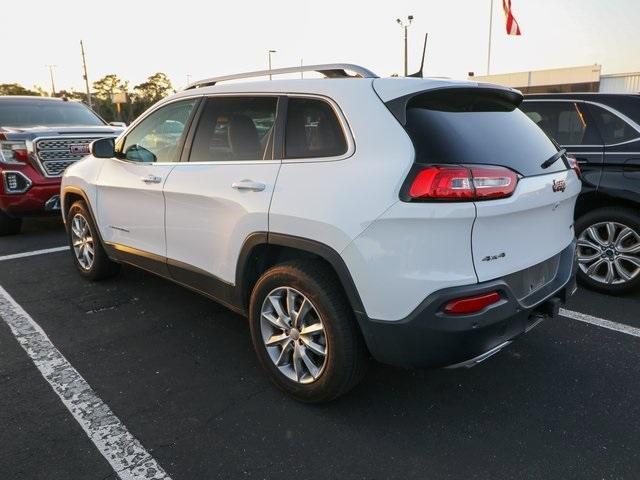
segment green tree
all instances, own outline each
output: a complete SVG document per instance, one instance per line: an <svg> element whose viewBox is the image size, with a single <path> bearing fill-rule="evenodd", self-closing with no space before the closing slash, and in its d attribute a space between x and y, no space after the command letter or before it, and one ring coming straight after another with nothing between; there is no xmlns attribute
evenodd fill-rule
<svg viewBox="0 0 640 480"><path fill-rule="evenodd" d="M112 101L112 95L116 93L125 92L128 90L129 82L122 80L115 74L109 74L93 83L93 89L92 96L94 100L93 106L95 111L107 121L121 120L117 117L116 107Z"/></svg>
<svg viewBox="0 0 640 480"><path fill-rule="evenodd" d="M98 99L111 101L111 95L121 92L126 92L128 88L128 82L121 80L116 74L110 74L92 83L95 95Z"/></svg>
<svg viewBox="0 0 640 480"><path fill-rule="evenodd" d="M30 90L24 87L17 83L13 83L9 84L5 83L6 84L0 84L0 95L21 95L36 96L40 96L40 93L38 91Z"/></svg>
<svg viewBox="0 0 640 480"><path fill-rule="evenodd" d="M171 83L167 75L161 72L159 72L147 78L147 81L140 84L134 87L134 92L137 100L146 104L150 105L164 98L168 95L175 92Z"/></svg>

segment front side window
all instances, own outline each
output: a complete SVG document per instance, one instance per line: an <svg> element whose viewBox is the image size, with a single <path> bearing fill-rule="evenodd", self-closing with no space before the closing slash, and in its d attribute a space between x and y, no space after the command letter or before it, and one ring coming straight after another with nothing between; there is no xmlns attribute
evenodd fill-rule
<svg viewBox="0 0 640 480"><path fill-rule="evenodd" d="M580 104L573 102L542 102L526 101L519 107L546 133L561 145L598 145L602 143L596 127L589 115Z"/></svg>
<svg viewBox="0 0 640 480"><path fill-rule="evenodd" d="M137 125L133 129L126 137L121 154L126 160L149 163L159 163L178 162L180 153L180 148L187 124L197 100L192 99L188 100L175 102L160 108L148 116Z"/></svg>
<svg viewBox="0 0 640 480"><path fill-rule="evenodd" d="M340 156L347 152L347 142L345 136L335 112L329 103L323 100L307 98L290 98L288 102L286 131L285 136L285 158L312 158Z"/></svg>
<svg viewBox="0 0 640 480"><path fill-rule="evenodd" d="M627 141L639 138L640 134L631 126L625 121L613 113L599 106L593 105L588 105L598 126L601 135L604 141L605 145L610 145Z"/></svg>
<svg viewBox="0 0 640 480"><path fill-rule="evenodd" d="M273 158L272 151L274 129L277 105L277 97L220 97L208 99L198 123L189 158L189 162L202 162L268 160Z"/></svg>

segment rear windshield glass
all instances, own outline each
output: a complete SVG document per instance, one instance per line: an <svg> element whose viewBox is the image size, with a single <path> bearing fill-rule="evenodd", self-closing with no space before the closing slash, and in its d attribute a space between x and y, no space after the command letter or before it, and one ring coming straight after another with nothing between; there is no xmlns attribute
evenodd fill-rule
<svg viewBox="0 0 640 480"><path fill-rule="evenodd" d="M72 102L36 101L2 100L0 104L0 126L9 127L59 126L100 126L104 125L103 121L83 104Z"/></svg>
<svg viewBox="0 0 640 480"><path fill-rule="evenodd" d="M566 169L564 162L560 160L544 170L539 166L557 152L556 146L542 130L512 103L485 95L457 93L439 93L416 97L407 104L407 118L406 129L413 142L416 152L416 163L480 164L505 166L525 176L544 174Z"/></svg>

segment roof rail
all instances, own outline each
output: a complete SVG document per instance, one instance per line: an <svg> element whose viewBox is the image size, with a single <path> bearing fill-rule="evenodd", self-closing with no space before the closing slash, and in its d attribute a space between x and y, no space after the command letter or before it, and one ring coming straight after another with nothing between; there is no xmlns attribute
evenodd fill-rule
<svg viewBox="0 0 640 480"><path fill-rule="evenodd" d="M376 74L365 68L354 64L321 64L317 65L300 66L257 71L235 74L204 79L190 84L184 89L186 90L209 86L212 86L219 82L247 78L293 73L297 73L314 71L320 73L329 78L351 78L355 77L366 78L379 78ZM348 75L348 71L352 72L356 75Z"/></svg>

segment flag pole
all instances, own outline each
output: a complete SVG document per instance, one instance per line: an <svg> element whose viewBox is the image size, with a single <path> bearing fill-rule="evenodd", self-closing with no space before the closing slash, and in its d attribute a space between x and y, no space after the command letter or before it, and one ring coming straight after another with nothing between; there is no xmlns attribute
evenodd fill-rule
<svg viewBox="0 0 640 480"><path fill-rule="evenodd" d="M492 30L493 8L493 0L490 0L489 26L488 42L487 65L487 75L491 74L490 73L491 56L492 38Z"/></svg>

